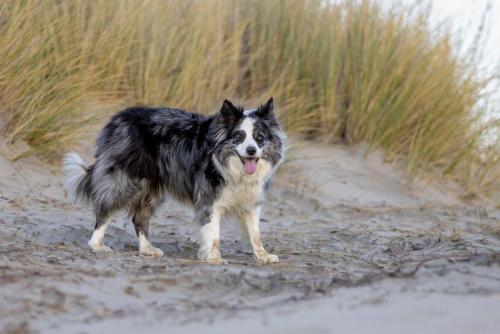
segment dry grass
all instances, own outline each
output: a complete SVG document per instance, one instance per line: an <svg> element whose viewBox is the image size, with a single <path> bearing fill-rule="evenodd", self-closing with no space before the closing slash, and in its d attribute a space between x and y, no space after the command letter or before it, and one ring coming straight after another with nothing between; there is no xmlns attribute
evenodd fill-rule
<svg viewBox="0 0 500 334"><path fill-rule="evenodd" d="M324 1L272 1L118 0L70 1L6 0L0 3L0 111L7 119L5 133L9 142L25 140L32 149L20 154L40 153L53 157L80 139L85 124L109 115L113 108L93 109L93 105L147 104L177 106L207 113L215 111L224 97L235 98L242 102L256 103L272 95L277 99L280 115L289 131L311 137L351 143L366 142L373 147L383 147L388 153L388 158L404 160L410 175L422 170L454 177L466 186L470 194L498 190L500 179L499 143L484 146L484 133L499 124L483 124L478 103L485 81L477 78L475 67L455 57L449 36L429 31L425 12L417 8L396 7L384 13L374 1L344 2L327 6Z"/></svg>

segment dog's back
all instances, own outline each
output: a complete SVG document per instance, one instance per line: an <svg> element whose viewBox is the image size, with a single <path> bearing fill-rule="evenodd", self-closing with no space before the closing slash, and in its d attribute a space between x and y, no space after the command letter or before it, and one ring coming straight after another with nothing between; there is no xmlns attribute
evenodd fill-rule
<svg viewBox="0 0 500 334"><path fill-rule="evenodd" d="M143 179L147 179L152 182L156 182L168 172L177 172L176 167L185 168L191 167L192 159L185 159L185 154L192 158L199 152L194 144L198 136L203 136L202 125L208 120L203 116L176 109L164 109L136 107L127 109L115 115L102 131L98 138L95 156L97 160L111 158L115 161L116 167L120 167L131 177ZM167 163L164 171L159 162L164 157ZM179 150L183 153L179 160ZM184 165L176 166L177 161Z"/></svg>
<svg viewBox="0 0 500 334"><path fill-rule="evenodd" d="M75 153L69 153L64 161L65 169L71 177L72 183L68 184L69 192L73 194L72 198L111 210L126 206L144 188L149 192L159 193L165 188L177 198L188 202L192 200L194 173L190 173L199 163L199 157L207 148L203 140L208 130L209 118L177 109L162 109L139 107L134 107L115 114L101 132L96 143L95 164L87 168Z"/></svg>

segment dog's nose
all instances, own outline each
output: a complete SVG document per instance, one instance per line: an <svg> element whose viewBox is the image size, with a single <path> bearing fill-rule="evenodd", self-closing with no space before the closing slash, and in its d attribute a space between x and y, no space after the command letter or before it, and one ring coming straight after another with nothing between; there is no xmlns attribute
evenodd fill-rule
<svg viewBox="0 0 500 334"><path fill-rule="evenodd" d="M250 146L246 148L246 150L247 154L251 156L255 155L256 151L256 148L252 146Z"/></svg>

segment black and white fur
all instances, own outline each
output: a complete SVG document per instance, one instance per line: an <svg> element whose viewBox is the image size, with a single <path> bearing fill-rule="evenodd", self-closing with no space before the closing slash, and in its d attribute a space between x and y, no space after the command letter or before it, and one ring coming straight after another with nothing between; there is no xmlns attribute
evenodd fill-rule
<svg viewBox="0 0 500 334"><path fill-rule="evenodd" d="M77 153L68 153L63 160L63 169L66 175L64 185L69 195L74 201L91 205L95 211L96 219L95 229L88 243L93 251L112 251L102 243L110 216L118 210L126 209L132 218L139 241L139 253L159 257L164 253L148 241L149 219L166 194L194 207L196 221L201 225L198 258L215 263L223 262L220 252L219 222L224 215L233 215L240 219L245 240L249 242L258 261L262 263L278 262L278 256L266 252L261 242L259 223L261 209L271 177L284 158L284 134L274 114L272 97L267 103L253 110L244 110L225 100L219 113L209 117L177 109L134 107L117 113L104 128L97 139L94 164L87 167Z"/></svg>

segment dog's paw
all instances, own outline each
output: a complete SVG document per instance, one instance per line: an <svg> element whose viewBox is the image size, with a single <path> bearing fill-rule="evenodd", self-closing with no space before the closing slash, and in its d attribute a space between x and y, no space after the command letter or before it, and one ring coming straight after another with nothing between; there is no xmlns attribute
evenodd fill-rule
<svg viewBox="0 0 500 334"><path fill-rule="evenodd" d="M255 256L258 263L262 264L277 263L279 262L279 259L277 255L266 253L261 253Z"/></svg>
<svg viewBox="0 0 500 334"><path fill-rule="evenodd" d="M144 247L139 250L139 253L146 256L159 257L163 256L164 254L164 252L160 249L149 245L145 247Z"/></svg>
<svg viewBox="0 0 500 334"><path fill-rule="evenodd" d="M93 252L100 253L112 253L113 251L111 248L103 244L97 244L91 243L89 242L88 244L90 248Z"/></svg>
<svg viewBox="0 0 500 334"><path fill-rule="evenodd" d="M205 261L212 264L227 264L226 260L222 259L221 254L219 250L213 247L209 248L202 248L198 251L197 256L198 260Z"/></svg>

